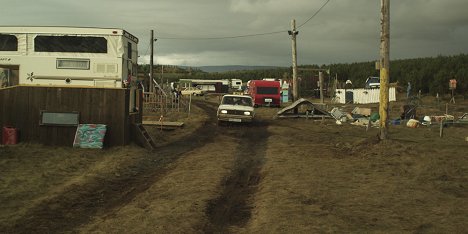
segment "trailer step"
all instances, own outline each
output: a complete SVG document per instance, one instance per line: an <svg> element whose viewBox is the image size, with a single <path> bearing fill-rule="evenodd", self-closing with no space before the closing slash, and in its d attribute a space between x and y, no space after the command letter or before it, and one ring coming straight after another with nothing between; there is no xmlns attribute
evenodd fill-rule
<svg viewBox="0 0 468 234"><path fill-rule="evenodd" d="M133 124L133 126L136 143L141 146L151 151L155 150L156 149L156 145L151 137L142 124Z"/></svg>

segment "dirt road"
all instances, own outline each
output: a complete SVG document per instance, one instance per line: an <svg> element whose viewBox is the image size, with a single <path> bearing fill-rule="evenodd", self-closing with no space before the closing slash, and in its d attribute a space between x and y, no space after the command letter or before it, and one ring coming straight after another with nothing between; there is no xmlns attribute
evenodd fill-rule
<svg viewBox="0 0 468 234"><path fill-rule="evenodd" d="M215 124L215 103L198 100L194 115L203 117L188 123L187 129L165 132L149 129L159 146L155 153L150 153L135 146L108 149L101 152L27 145L0 148L0 177L3 185L0 189L0 232L30 233L97 232L127 233L194 232L218 233L223 232L292 232L299 233L322 232L437 232L450 233L463 232L468 219L468 161L465 155L467 144L460 136L468 134L465 127L447 128L443 139L438 138L438 129L432 128L409 129L402 126L390 128L391 140L384 142L377 141L378 128L366 132L364 128L348 125L337 126L333 121L317 121L300 119L276 120L272 118L277 109L257 108L259 119L255 125L231 125L219 127Z"/></svg>

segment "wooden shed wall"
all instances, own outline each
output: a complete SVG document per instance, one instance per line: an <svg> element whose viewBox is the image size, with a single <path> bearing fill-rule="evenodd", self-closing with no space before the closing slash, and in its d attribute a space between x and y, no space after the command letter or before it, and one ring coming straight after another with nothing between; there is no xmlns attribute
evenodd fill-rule
<svg viewBox="0 0 468 234"><path fill-rule="evenodd" d="M72 146L77 126L40 126L40 111L43 110L54 112L69 112L76 111L80 113L80 123L93 124L107 124L107 131L104 146L115 146L128 144L130 140L130 121L128 112L129 100L129 91L124 89L84 88L53 87L17 86L0 90L0 127L7 126L11 126L19 129L19 142L36 142L48 145L53 145Z"/></svg>

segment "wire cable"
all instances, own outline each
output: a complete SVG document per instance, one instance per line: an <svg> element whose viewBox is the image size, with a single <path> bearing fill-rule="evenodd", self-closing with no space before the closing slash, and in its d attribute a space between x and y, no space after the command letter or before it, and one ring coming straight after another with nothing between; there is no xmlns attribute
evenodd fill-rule
<svg viewBox="0 0 468 234"><path fill-rule="evenodd" d="M287 32L287 30L284 30L280 31L270 32L253 34L239 35L234 36L214 37L158 37L158 39L162 39L179 40L214 40L231 39L240 38L251 37L269 35L283 33Z"/></svg>
<svg viewBox="0 0 468 234"><path fill-rule="evenodd" d="M151 43L149 43L147 48L144 54L142 55L144 56L149 55L148 50L150 49Z"/></svg>
<svg viewBox="0 0 468 234"><path fill-rule="evenodd" d="M330 1L331 0L327 0L310 18L303 23L297 27L297 29L305 25L306 24L320 12Z"/></svg>

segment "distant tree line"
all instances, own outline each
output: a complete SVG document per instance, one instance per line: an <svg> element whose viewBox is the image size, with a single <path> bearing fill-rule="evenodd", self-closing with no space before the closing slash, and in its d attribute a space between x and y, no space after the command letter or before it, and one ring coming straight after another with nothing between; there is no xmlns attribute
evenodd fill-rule
<svg viewBox="0 0 468 234"><path fill-rule="evenodd" d="M427 94L435 95L436 93L443 94L449 93L449 79L457 79L457 85L456 94L468 95L468 54L461 54L452 56L441 56L426 58L392 60L390 64L390 82L394 83L397 82L400 87L406 87L409 81L415 93L420 89L422 93ZM245 82L249 80L268 78L291 79L292 76L291 67L268 69L207 73L197 68L170 66L164 65L164 77L171 80L184 79L240 79ZM355 87L363 87L367 77L372 76L379 76L379 72L375 67L375 61L370 62L366 62L339 64L323 65L303 65L299 66L299 77L304 76L315 76L319 73L308 72L300 69L329 69L331 78L337 77L340 82L351 80ZM156 77L161 76L161 65L157 65L154 71ZM149 73L149 65L141 65L139 70ZM325 73L327 81L329 77Z"/></svg>
<svg viewBox="0 0 468 234"><path fill-rule="evenodd" d="M245 82L249 80L260 80L264 78L287 78L291 76L289 74L291 69L287 68L276 68L274 69L270 69L250 70L232 71L216 73L198 73L194 74L194 78L207 79L240 79Z"/></svg>
<svg viewBox="0 0 468 234"><path fill-rule="evenodd" d="M435 95L436 93L443 94L449 93L449 79L457 79L457 86L456 93L466 95L468 95L468 55L463 54L452 56L440 56L428 58L423 58L396 60L391 61L390 66L390 82L397 82L400 87L406 87L408 82L410 82L413 90L416 91L421 90L422 93ZM368 76L379 76L379 71L375 69L375 62L362 62L364 63L341 64L330 64L331 74L337 74L339 80L345 80L349 79L355 84L364 84L365 80Z"/></svg>

